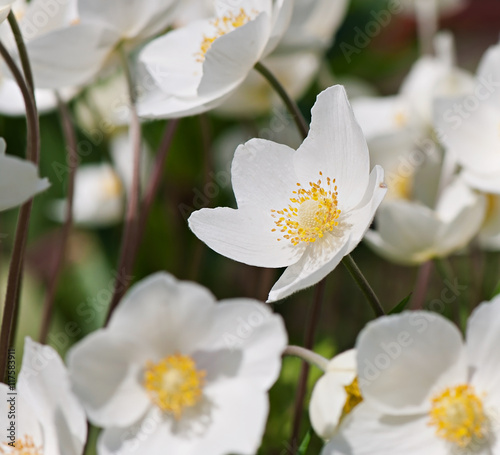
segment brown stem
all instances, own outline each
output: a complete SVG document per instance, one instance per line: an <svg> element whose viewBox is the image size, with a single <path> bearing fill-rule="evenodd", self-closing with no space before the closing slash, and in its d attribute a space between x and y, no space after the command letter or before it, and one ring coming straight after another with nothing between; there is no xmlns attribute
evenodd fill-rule
<svg viewBox="0 0 500 455"><path fill-rule="evenodd" d="M70 113L67 105L58 97L58 105L61 119L61 123L68 153L70 166L68 181L66 216L61 235L59 248L57 254L55 265L44 304L43 311L42 322L40 332L40 343L45 344L47 339L53 312L54 302L57 287L64 262L67 245L73 222L73 202L74 196L75 178L78 165L77 140Z"/></svg>
<svg viewBox="0 0 500 455"><path fill-rule="evenodd" d="M294 414L290 444L295 450L298 446L299 442L299 436L306 393L308 377L310 368L308 362L303 362L301 369L294 407ZM306 328L304 347L305 349L312 350L314 346L315 336L318 326L321 307L324 297L326 285L326 279L324 279L316 286L313 304L310 313L308 324Z"/></svg>

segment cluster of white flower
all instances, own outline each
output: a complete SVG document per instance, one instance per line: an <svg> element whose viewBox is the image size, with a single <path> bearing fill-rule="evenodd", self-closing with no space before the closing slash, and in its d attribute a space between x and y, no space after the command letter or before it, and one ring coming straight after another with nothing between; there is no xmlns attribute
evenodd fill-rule
<svg viewBox="0 0 500 455"><path fill-rule="evenodd" d="M97 130L110 148L111 161L80 167L73 176L70 199L52 200L47 211L52 219L89 228L117 223L126 218L121 265L131 273L140 232L141 194L150 181L158 180L147 143L142 137L139 119L175 119L212 111L238 118L267 113L279 97L290 110L304 139L296 148L257 137L237 146L232 159L231 182L237 207L204 208L193 212L186 223L195 236L219 254L252 267L287 268L267 294L270 304L323 281L343 260L379 316L385 311L349 254L364 240L378 254L399 264L413 265L448 257L476 241L485 250L500 251L500 44L486 51L475 76L456 67L453 36L447 33L434 34L435 56L425 55L415 63L397 95L385 97L352 96L352 108L343 85L331 85L317 95L308 127L294 101L305 93L317 73L349 6L347 0L30 0L0 0L0 51L5 62L0 81L0 114L27 116L28 160L6 155L6 142L0 138L0 212L25 204L14 251L0 336L0 371L2 375L15 326L31 200L50 186L38 171L39 127L33 128L34 117L73 100L75 119L88 136ZM1 412L0 455L82 455L88 442L88 423L101 429L96 448L98 455L168 454L179 455L253 455L261 446L270 406L268 392L280 375L283 355L297 355L324 370L312 392L308 414L314 431L325 443L321 455L460 454L500 455L500 363L496 361L500 332L500 296L479 305L468 319L466 343L457 327L441 315L425 311L403 311L371 321L358 335L355 347L328 361L307 349L290 347L283 318L262 302L244 297L219 301L205 288L161 271L139 281L127 292L112 295L107 323L69 348L66 367L54 349L26 338L18 383L0 384L0 394L8 412ZM401 0L399 11L416 11L420 22L464 7L464 0Z"/></svg>

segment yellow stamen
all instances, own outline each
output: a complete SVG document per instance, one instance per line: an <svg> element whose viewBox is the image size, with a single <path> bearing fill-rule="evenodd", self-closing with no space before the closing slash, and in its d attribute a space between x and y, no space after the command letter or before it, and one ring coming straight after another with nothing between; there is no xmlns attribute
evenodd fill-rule
<svg viewBox="0 0 500 455"><path fill-rule="evenodd" d="M460 448L466 448L472 441L477 442L483 440L487 436L488 430L488 419L483 406L481 398L477 395L472 387L468 385L459 385L459 386L448 388L442 393L432 399L432 408L430 412L430 420L429 425L436 427L436 435L454 444Z"/></svg>
<svg viewBox="0 0 500 455"><path fill-rule="evenodd" d="M18 439L15 443L14 447L10 446L6 443L0 443L0 454L19 455L42 455L43 453L42 449L36 446L35 445L32 438L26 435L23 439Z"/></svg>
<svg viewBox="0 0 500 455"><path fill-rule="evenodd" d="M123 194L123 186L121 180L115 172L111 172L109 176L104 179L102 184L104 193L109 199L119 197Z"/></svg>
<svg viewBox="0 0 500 455"><path fill-rule="evenodd" d="M357 405L363 401L360 389L359 390L358 378L356 377L351 384L344 387L345 390L348 396L347 397L346 402L343 409L341 419L351 412Z"/></svg>
<svg viewBox="0 0 500 455"><path fill-rule="evenodd" d="M331 232L339 223L339 219L341 212L337 207L338 202L337 197L337 186L334 186L335 180L328 177L326 180L326 190L322 186L322 182L321 178L315 183L309 182L309 189L302 188L301 184L297 183L298 189L292 193L296 195L290 199L291 204L288 207L281 210L271 210L276 225L283 234L279 241L283 239L290 240L293 245L297 245L301 242L307 242L311 243L324 236L324 232ZM276 232L277 228L271 231ZM322 177L321 171L319 176Z"/></svg>
<svg viewBox="0 0 500 455"><path fill-rule="evenodd" d="M179 354L175 354L167 357L156 364L148 362L144 375L144 386L152 402L165 412L172 413L176 419L180 419L184 409L196 405L201 399L203 390L205 371L197 371L195 363L191 357Z"/></svg>
<svg viewBox="0 0 500 455"><path fill-rule="evenodd" d="M201 62L204 61L206 53L210 48L215 40L220 37L249 22L251 18L242 7L238 14L234 13L230 13L220 18L216 19L211 23L215 29L213 36L204 36L199 52L196 54L197 60Z"/></svg>
<svg viewBox="0 0 500 455"><path fill-rule="evenodd" d="M401 128L407 125L408 120L407 115L403 112L397 112L394 117L394 120L397 127Z"/></svg>

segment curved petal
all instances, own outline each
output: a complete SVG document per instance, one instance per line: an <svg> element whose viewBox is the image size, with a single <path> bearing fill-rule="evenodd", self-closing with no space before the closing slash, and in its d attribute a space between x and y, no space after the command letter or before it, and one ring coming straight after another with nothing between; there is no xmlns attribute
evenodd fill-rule
<svg viewBox="0 0 500 455"><path fill-rule="evenodd" d="M480 173L473 171L475 170L464 169L461 174L465 182L473 188L488 193L496 194L500 194L500 169L493 173Z"/></svg>
<svg viewBox="0 0 500 455"><path fill-rule="evenodd" d="M287 31L289 27L295 5L293 1L285 0L278 0L273 2L272 21L270 35L261 56L262 59L272 53L279 44Z"/></svg>
<svg viewBox="0 0 500 455"><path fill-rule="evenodd" d="M468 321L467 328L466 345L469 363L472 369L472 384L476 385L478 390L487 394L497 392L500 379L500 370L499 353L497 348L500 342L500 296L496 296L491 302L484 302L477 308L473 312Z"/></svg>
<svg viewBox="0 0 500 455"><path fill-rule="evenodd" d="M147 453L160 453L168 447L169 452L178 455L191 455L203 453L205 455L219 455L223 453L236 453L244 455L253 455L260 445L268 412L268 402L266 394L245 381L225 381L206 391L206 412L186 416L177 423L154 412L150 413L139 425L127 429L111 428L104 430L98 441L98 450L100 455L137 455Z"/></svg>
<svg viewBox="0 0 500 455"><path fill-rule="evenodd" d="M447 386L467 382L467 368L465 356L465 350L459 330L450 322L441 316L434 313L422 311L416 311L380 318L368 324L359 335L356 343L359 384L363 398L383 412L395 415L407 415L425 412L430 409L432 396Z"/></svg>
<svg viewBox="0 0 500 455"><path fill-rule="evenodd" d="M372 223L375 213L379 207L387 192L387 187L384 182L384 170L379 166L375 166L370 175L370 180L368 184L366 192L357 208L346 214L346 221L350 226L349 252L355 248L363 238Z"/></svg>
<svg viewBox="0 0 500 455"><path fill-rule="evenodd" d="M263 390L268 390L277 379L281 368L281 356L287 345L287 333L281 316L274 314L261 302L248 299L233 299L222 301L216 306L211 327L210 335L203 342L210 351L220 349L225 351L227 362L237 358L231 354L238 353L238 364L234 371L234 375L251 381ZM209 368L214 369L212 363L208 363L206 369L209 375ZM203 363L197 363L198 367L203 368ZM207 356L206 360L210 361L211 357Z"/></svg>
<svg viewBox="0 0 500 455"><path fill-rule="evenodd" d="M287 207L290 203L290 198L294 196L292 192L296 190L298 179L295 173L292 160L295 151L288 146L279 144L263 139L253 139L239 146L235 152L231 170L231 177L234 194L239 208L257 206L263 209L269 209L280 210Z"/></svg>
<svg viewBox="0 0 500 455"><path fill-rule="evenodd" d="M189 226L196 236L219 254L249 265L274 268L287 266L296 263L304 252L304 246L294 246L288 241L278 241L278 237L272 230L276 228L269 211L257 209L246 209L216 208L214 209L202 209L193 213L188 220Z"/></svg>
<svg viewBox="0 0 500 455"><path fill-rule="evenodd" d="M146 363L150 358L150 352L140 339L130 334L119 334L108 329L102 329L93 333L74 346L68 353L67 361L74 392L86 410L89 420L98 426L106 427L114 425L126 426L132 424L140 419L151 405L150 401L141 383L141 374Z"/></svg>
<svg viewBox="0 0 500 455"><path fill-rule="evenodd" d="M25 103L20 90L16 82L13 80L5 78L0 83L0 113L10 116L24 116L26 111ZM35 94L36 102L39 113L45 113L56 108L57 102L54 92L52 90L36 89Z"/></svg>
<svg viewBox="0 0 500 455"><path fill-rule="evenodd" d="M29 403L42 427L44 438L44 452L56 455L81 455L87 436L86 416L82 407L72 392L68 374L62 361L54 349L48 346L43 346L26 337L22 367L17 386L19 393L25 401Z"/></svg>
<svg viewBox="0 0 500 455"><path fill-rule="evenodd" d="M207 289L195 283L179 281L171 275L163 272L154 274L142 280L133 286L123 298L113 314L108 325L108 331L122 335L129 334L141 339L148 348L149 359L158 361L165 356L177 352L189 354L204 345L204 341L211 329L208 322L212 320L213 316L215 298Z"/></svg>
<svg viewBox="0 0 500 455"><path fill-rule="evenodd" d="M303 182L318 181L320 170L324 176L335 180L338 187L338 194L339 206L345 212L356 206L365 194L368 183L369 169L369 154L365 138L360 127L355 118L343 87L338 85L329 88L319 94L316 102L312 109L312 117L310 129L308 136L298 150L294 159L294 163L297 174Z"/></svg>
<svg viewBox="0 0 500 455"><path fill-rule="evenodd" d="M298 262L288 267L270 291L268 298L268 302L272 302L283 299L298 291L316 284L333 271L345 255L349 253L349 245L350 241L349 237L337 237L334 235L326 233L323 238L313 243L308 245L303 255Z"/></svg>
<svg viewBox="0 0 500 455"><path fill-rule="evenodd" d="M366 403L361 403L347 417L340 432L336 434L324 448L320 455L399 455L403 453L409 455L420 455L425 447L425 453L431 455L440 455L449 453L449 448L444 440L437 437L434 429L428 425L428 417L419 415L415 416L396 416L384 415Z"/></svg>
<svg viewBox="0 0 500 455"><path fill-rule="evenodd" d="M97 74L117 43L119 38L113 30L103 28L98 24L86 24L83 23L57 30L32 41L27 44L28 51L32 65L35 82L38 88L57 89L70 86L84 85L90 82Z"/></svg>
<svg viewBox="0 0 500 455"><path fill-rule="evenodd" d="M38 178L38 170L34 164L16 157L5 155L0 155L0 211L9 209L22 204L37 194L47 189L50 185L47 179L42 179Z"/></svg>

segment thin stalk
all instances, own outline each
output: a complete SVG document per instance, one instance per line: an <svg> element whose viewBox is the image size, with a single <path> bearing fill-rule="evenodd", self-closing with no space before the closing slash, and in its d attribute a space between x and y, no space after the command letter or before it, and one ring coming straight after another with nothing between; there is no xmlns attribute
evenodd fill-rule
<svg viewBox="0 0 500 455"><path fill-rule="evenodd" d="M68 179L67 204L65 220L62 231L59 248L57 252L56 262L51 278L43 308L43 313L39 339L42 344L46 343L52 317L55 297L59 280L64 262L67 245L73 222L73 207L75 180L76 173L78 165L77 140L70 113L67 105L58 97L58 105L64 137L69 158L70 168Z"/></svg>
<svg viewBox="0 0 500 455"><path fill-rule="evenodd" d="M342 262L358 285L368 301L377 317L383 316L385 312L377 296L364 276L355 262L351 255L347 255L343 258Z"/></svg>
<svg viewBox="0 0 500 455"><path fill-rule="evenodd" d="M34 93L34 84L32 72L30 63L25 43L20 29L17 21L15 15L12 10L11 10L8 16L8 21L13 33L18 51L21 64L26 82L33 95Z"/></svg>
<svg viewBox="0 0 500 455"><path fill-rule="evenodd" d="M428 287L433 265L432 261L427 261L420 266L417 277L415 289L415 293L412 299L411 308L415 310L422 309L424 306L425 300L425 296L427 292Z"/></svg>
<svg viewBox="0 0 500 455"><path fill-rule="evenodd" d="M294 415L292 427L292 431L290 443L291 447L297 447L304 406L309 372L309 363L303 361L302 365L297 390L294 409ZM313 304L310 311L309 320L306 329L304 344L304 348L310 351L313 349L316 333L318 326L321 307L324 297L326 285L326 279L324 279L316 285Z"/></svg>
<svg viewBox="0 0 500 455"><path fill-rule="evenodd" d="M134 249L131 245L132 239L136 238L139 220L140 188L141 135L141 127L137 111L136 104L137 96L127 56L123 46L120 46L118 50L122 61L122 65L125 73L129 92L131 119L130 122L130 135L132 139L133 155L133 172L132 187L129 194L124 229L120 251L120 255L114 289L106 321L106 326L109 321L111 315L128 288L130 279L130 274L133 268Z"/></svg>
<svg viewBox="0 0 500 455"><path fill-rule="evenodd" d="M310 364L315 366L325 372L327 368L328 364L328 360L318 354L314 352L299 346L288 346L285 350L283 354L285 356L292 356L300 358Z"/></svg>
<svg viewBox="0 0 500 455"><path fill-rule="evenodd" d="M270 70L259 61L255 66L255 68L270 84L280 97L293 117L299 131L304 138L308 136L309 127L303 115L295 102L288 94L282 85Z"/></svg>
<svg viewBox="0 0 500 455"><path fill-rule="evenodd" d="M434 262L436 269L442 278L446 286L453 282L454 273L449 262L443 258L435 258ZM460 306L458 304L452 306L451 311L451 316L458 326L461 326Z"/></svg>
<svg viewBox="0 0 500 455"><path fill-rule="evenodd" d="M264 76L275 90L287 107L289 111L293 116L298 129L304 139L307 137L309 128L305 119L294 100L290 97L282 85L270 71L260 62L255 65L255 69ZM377 316L385 314L378 298L370 286L368 282L350 255L344 257L343 262L358 285L375 312Z"/></svg>
<svg viewBox="0 0 500 455"><path fill-rule="evenodd" d="M20 209L8 279L2 323L0 331L0 379L3 379L6 372L8 353L12 333L15 322L20 292L20 285L31 212L33 200L31 199L23 205ZM27 127L27 159L37 165L39 160L40 142L38 115L33 95L16 64L4 46L0 42L0 54L5 61L20 89L25 103Z"/></svg>

